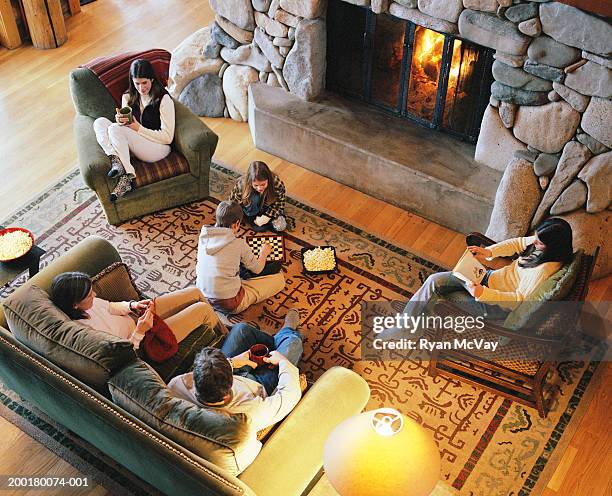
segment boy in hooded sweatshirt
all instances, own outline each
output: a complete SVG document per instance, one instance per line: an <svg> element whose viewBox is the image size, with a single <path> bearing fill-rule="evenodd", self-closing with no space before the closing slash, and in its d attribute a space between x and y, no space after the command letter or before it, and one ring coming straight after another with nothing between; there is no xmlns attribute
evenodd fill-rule
<svg viewBox="0 0 612 496"><path fill-rule="evenodd" d="M213 307L220 311L233 314L242 312L250 306L265 300L278 293L284 288L285 282L282 273L252 278L246 280L240 279L240 265L255 274L261 273L265 266L267 257L271 251L271 246L267 243L263 245L257 258L252 252L246 241L237 235L243 216L242 208L235 202L221 201L216 210L216 225L203 227L199 239L196 270L196 285L203 293Z"/></svg>

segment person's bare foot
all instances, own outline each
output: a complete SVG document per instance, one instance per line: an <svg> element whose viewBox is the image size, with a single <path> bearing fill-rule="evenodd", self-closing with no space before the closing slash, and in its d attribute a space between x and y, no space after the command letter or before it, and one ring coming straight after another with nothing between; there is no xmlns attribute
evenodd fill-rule
<svg viewBox="0 0 612 496"><path fill-rule="evenodd" d="M284 323L284 327L288 327L292 329L297 330L299 326L300 322L300 318L299 313L296 309L289 309L285 317Z"/></svg>

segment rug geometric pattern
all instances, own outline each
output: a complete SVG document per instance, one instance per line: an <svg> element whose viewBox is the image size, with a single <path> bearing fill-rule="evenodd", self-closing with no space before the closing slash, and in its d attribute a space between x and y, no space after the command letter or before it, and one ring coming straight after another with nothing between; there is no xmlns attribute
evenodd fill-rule
<svg viewBox="0 0 612 496"><path fill-rule="evenodd" d="M291 221L286 241L287 259L283 269L286 280L285 290L263 304L251 308L231 321L248 321L271 333L279 327L288 308L300 308L305 353L299 368L312 380L334 364L351 368L367 380L372 392L368 409L391 406L417 421L433 434L442 455L442 478L460 494L490 496L514 494L530 495L570 422L576 421L575 413L596 371L595 363L565 363L559 365L556 401L547 419L540 419L536 411L457 381L439 376L433 379L427 375L427 363L408 355L397 361L360 361L360 304L364 301L406 301L428 275L442 269L427 261L289 198L286 211ZM145 294L156 295L194 284L198 236L202 225L213 223L217 200L209 199L134 220L117 227L108 225L95 196L83 184L76 170L50 190L5 221L3 225L20 225L33 231L38 241L47 252L42 264L47 264L79 241L91 235L99 235L113 243L129 266L139 288ZM334 245L340 261L338 273L327 276L306 276L301 272L300 248L309 245ZM226 199L236 175L216 164L211 172L211 197Z"/></svg>

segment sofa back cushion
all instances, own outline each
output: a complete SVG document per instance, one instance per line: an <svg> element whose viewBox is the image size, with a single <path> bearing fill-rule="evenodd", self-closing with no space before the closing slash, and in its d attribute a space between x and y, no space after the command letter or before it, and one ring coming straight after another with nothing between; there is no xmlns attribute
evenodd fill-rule
<svg viewBox="0 0 612 496"><path fill-rule="evenodd" d="M247 441L251 434L250 421L245 414L232 415L203 408L185 400L175 397L164 382L151 366L140 360L129 365L111 378L108 385L113 401L151 427L196 454L233 474L238 474L236 454Z"/></svg>
<svg viewBox="0 0 612 496"><path fill-rule="evenodd" d="M516 309L509 313L504 322L504 326L514 330L518 330L522 328L528 327L532 328L542 324L542 319L550 316L550 313L560 309L561 307L548 305L548 302L561 301L569 294L576 281L581 268L583 254L583 250L579 250L575 253L571 262L563 267L539 285L533 293L529 295L529 299L521 303ZM539 334L549 334L546 329L541 329ZM561 329L555 331L549 329L555 333Z"/></svg>
<svg viewBox="0 0 612 496"><path fill-rule="evenodd" d="M107 394L107 381L117 371L136 359L134 348L130 342L101 331L97 331L86 325L73 321L51 302L47 293L36 286L30 286L24 291L17 292L5 300L3 304L9 328L16 338L31 349L52 362L79 380L102 393Z"/></svg>

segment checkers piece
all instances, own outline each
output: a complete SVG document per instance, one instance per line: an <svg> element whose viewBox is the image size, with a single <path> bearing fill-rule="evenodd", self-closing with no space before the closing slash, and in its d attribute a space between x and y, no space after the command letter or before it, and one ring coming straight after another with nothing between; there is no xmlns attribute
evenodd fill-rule
<svg viewBox="0 0 612 496"><path fill-rule="evenodd" d="M259 235L255 236L247 236L246 241L256 257L258 256L262 245L266 242L272 246L272 251L267 258L267 261L278 261L285 262L285 247L284 236L280 235Z"/></svg>

